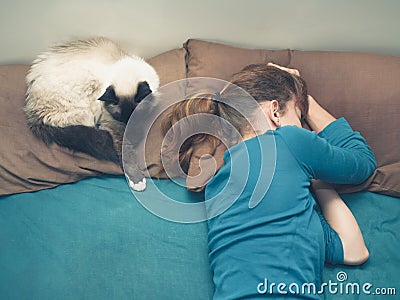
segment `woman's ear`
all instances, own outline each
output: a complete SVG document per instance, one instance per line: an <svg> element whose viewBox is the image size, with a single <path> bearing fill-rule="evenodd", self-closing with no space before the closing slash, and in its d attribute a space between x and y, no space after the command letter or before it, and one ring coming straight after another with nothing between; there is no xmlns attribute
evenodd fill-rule
<svg viewBox="0 0 400 300"><path fill-rule="evenodd" d="M271 101L264 101L260 103L261 106L270 124L271 129L276 129L276 128L281 126L280 121L280 109L279 104L277 100L273 100Z"/></svg>

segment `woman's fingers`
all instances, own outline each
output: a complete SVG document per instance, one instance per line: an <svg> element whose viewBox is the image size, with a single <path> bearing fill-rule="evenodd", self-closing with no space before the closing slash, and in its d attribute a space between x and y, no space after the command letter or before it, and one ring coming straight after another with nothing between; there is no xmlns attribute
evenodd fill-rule
<svg viewBox="0 0 400 300"><path fill-rule="evenodd" d="M271 66L278 68L287 72L294 75L299 76L300 76L300 72L296 69L287 68L273 63L269 63L266 65Z"/></svg>

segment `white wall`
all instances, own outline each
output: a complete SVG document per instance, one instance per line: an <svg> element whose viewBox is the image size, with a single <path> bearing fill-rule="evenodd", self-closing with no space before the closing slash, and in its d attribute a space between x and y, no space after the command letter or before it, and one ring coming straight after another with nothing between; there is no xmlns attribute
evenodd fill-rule
<svg viewBox="0 0 400 300"><path fill-rule="evenodd" d="M303 50L340 50L373 52L400 55L400 0L243 0L239 1L219 0L201 0L195 1L181 0L46 0L0 0L0 64L13 63L28 63L49 45L62 40L76 37L81 38L98 35L107 36L116 40L138 55L149 57L180 46L188 38L199 38L243 47L277 49L287 48Z"/></svg>

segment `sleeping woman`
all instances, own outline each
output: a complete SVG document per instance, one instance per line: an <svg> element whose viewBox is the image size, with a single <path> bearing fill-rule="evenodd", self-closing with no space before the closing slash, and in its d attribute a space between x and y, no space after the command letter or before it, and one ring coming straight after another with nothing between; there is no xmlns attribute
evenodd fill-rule
<svg viewBox="0 0 400 300"><path fill-rule="evenodd" d="M268 121L270 129L262 133L256 133L245 118L224 102L215 100L215 94L205 93L186 100L176 105L164 123L166 129L171 128L180 119L199 113L208 113L222 117L235 126L244 139L227 150L217 172L206 185L205 198L222 200L238 196L238 200L222 213L208 220L208 238L209 254L215 287L214 299L249 299L270 297L274 299L318 299L321 291L321 279L324 263L357 265L366 261L369 255L359 227L352 213L336 192L330 187L329 183L359 184L367 179L376 168L375 158L364 138L352 129L344 118L336 119L317 103L315 99L307 94L305 83L296 70L288 69L269 64L249 65L233 76L231 83L247 91L258 103ZM189 139L186 147L182 147L179 155L181 166L189 166L193 150L202 144L213 145L218 148L220 144L212 135L198 134ZM273 155L270 140L274 140L276 151L275 171L271 181L259 181L261 156ZM266 192L256 206L250 207L249 202L253 191L260 184L265 186ZM244 174L240 172L231 172L234 163L237 169L249 170L245 187L241 186ZM229 101L229 94L222 91L216 95L221 99ZM301 128L302 118L311 126L312 131ZM206 204L208 214L214 207Z"/></svg>

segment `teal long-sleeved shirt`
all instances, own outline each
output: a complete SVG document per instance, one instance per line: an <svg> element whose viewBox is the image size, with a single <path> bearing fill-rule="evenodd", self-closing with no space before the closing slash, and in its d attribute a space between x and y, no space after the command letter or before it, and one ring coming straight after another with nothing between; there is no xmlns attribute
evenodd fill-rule
<svg viewBox="0 0 400 300"><path fill-rule="evenodd" d="M302 298L309 299L319 299L318 293L324 263L343 263L343 247L338 235L315 209L316 203L309 189L311 179L319 179L333 183L357 184L363 182L372 174L376 167L374 155L364 139L358 132L354 132L345 119L341 118L333 122L318 134L293 126L284 126L236 145L226 151L224 157L225 164L207 185L205 194L207 214L211 217L208 221L209 254L215 287L214 299L245 299L264 298L270 296L274 299Z"/></svg>

